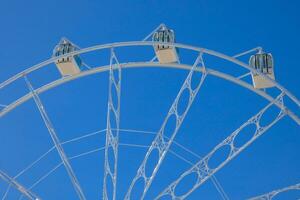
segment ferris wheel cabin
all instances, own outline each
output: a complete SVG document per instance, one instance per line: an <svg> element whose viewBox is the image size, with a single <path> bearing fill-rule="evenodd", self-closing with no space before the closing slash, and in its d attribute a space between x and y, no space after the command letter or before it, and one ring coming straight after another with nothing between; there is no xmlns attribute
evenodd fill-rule
<svg viewBox="0 0 300 200"><path fill-rule="evenodd" d="M275 79L274 72L273 56L269 53L260 52L256 54L251 56L249 62L250 67L251 67L257 70L263 74L274 80ZM251 74L254 87L255 88L260 89L265 88L269 88L274 86L274 84L260 75L252 72Z"/></svg>
<svg viewBox="0 0 300 200"><path fill-rule="evenodd" d="M154 48L156 55L157 58L160 63L171 63L178 62L178 58L177 49L173 46L162 44L157 44L159 45L155 45ZM175 35L173 30L169 29L164 25L163 25L153 34L152 39L153 42L172 43L176 42L175 41Z"/></svg>
<svg viewBox="0 0 300 200"><path fill-rule="evenodd" d="M82 63L82 62L79 56L77 55L73 56L63 57L59 59L55 62L55 63L62 76L66 76L73 75L80 73L80 67ZM56 57L61 56L74 51L78 50L79 48L77 47L68 40L66 38L62 38L59 43L55 48L53 52L53 57Z"/></svg>

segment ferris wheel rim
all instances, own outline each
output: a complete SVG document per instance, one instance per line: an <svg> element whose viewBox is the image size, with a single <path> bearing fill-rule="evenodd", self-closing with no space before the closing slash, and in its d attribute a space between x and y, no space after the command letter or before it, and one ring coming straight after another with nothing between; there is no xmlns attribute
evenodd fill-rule
<svg viewBox="0 0 300 200"><path fill-rule="evenodd" d="M73 80L79 79L79 78L109 71L109 65L104 65L87 70L75 75L71 76L67 76L53 81L40 87L35 89L37 93L42 93ZM261 90L256 89L248 83L230 75L207 67L205 69L207 74L220 78L238 85L243 87L255 93L270 102L274 101L275 98L269 95L265 92ZM171 69L190 70L192 65L175 63L170 63L164 64L157 62L132 62L128 63L120 63L123 69L142 68L164 68ZM28 93L24 95L9 105L0 112L0 118L4 116L33 97L32 93L28 92ZM296 115L288 108L286 108L286 112L296 123L300 125L300 118ZM196 70L202 72L203 72L203 68L201 68ZM278 107L281 105L274 104Z"/></svg>
<svg viewBox="0 0 300 200"><path fill-rule="evenodd" d="M244 68L261 76L267 80L274 84L274 86L283 92L295 103L300 107L300 100L295 96L288 90L276 81L267 76L259 71L251 67L247 64L237 59L233 56L229 56L225 54L212 50L200 47L179 43L167 43L148 41L131 41L127 42L119 42L97 45L85 48L69 53L60 56L54 57L32 66L13 76L0 84L0 89L13 82L19 78L41 68L42 68L52 63L61 58L71 56L78 55L99 50L116 48L120 47L141 46L152 46L156 45L163 44L181 49L192 50L200 53L201 52L213 56L223 59L236 64L239 66Z"/></svg>
<svg viewBox="0 0 300 200"><path fill-rule="evenodd" d="M32 90L32 93L28 93L11 103L0 112L0 118L33 97L33 92L37 94L47 91L55 87L76 79L98 73L104 72L109 70L109 67L116 69L114 65L102 65L104 66L95 67L81 72L75 75L60 78ZM68 56L79 55L85 53L107 48L108 49L112 49L116 47L123 47L145 45L151 46L160 43L154 42L124 42L122 43L115 43L90 47L57 57L45 61L27 69L0 84L0 89L20 78L25 77L32 72L48 65L49 64L54 63L60 58ZM251 72L257 73L274 83L276 88L281 92L280 97L287 96L295 103L299 106L300 105L299 100L277 82L251 68L246 64L232 57L213 51L201 48L194 47L186 45L163 43L168 45L177 47L186 49L208 54L227 60L247 69ZM255 88L249 83L231 75L230 73L226 73L204 67L195 70L203 73L212 75L234 83L243 87L253 92L271 102L278 107L280 107L271 95L261 90ZM124 69L137 68L147 68L152 67L176 69L189 70L193 66L189 64L171 63L164 64L150 61L151 62L141 62L121 63L117 64ZM294 121L300 125L300 119L290 110L283 104L281 110L285 114L289 115Z"/></svg>

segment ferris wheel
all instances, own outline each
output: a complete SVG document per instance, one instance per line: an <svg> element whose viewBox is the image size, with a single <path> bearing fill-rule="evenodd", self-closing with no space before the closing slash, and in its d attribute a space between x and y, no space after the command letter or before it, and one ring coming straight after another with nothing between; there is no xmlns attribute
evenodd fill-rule
<svg viewBox="0 0 300 200"><path fill-rule="evenodd" d="M16 109L21 109L23 104L31 99L34 101L51 138L54 146L16 174L11 174L0 168L0 178L8 184L2 199L8 199L11 188L17 189L20 194L19 199L47 199L47 196L32 191L44 180L59 167L64 167L78 199L83 200L89 199L82 188L80 180L71 163L73 159L99 151L104 152L102 179L101 197L94 197L107 200L124 199L128 200L143 199L186 199L206 182L211 180L223 199L229 199L226 193L214 175L229 163L257 139L283 118L291 118L299 130L300 120L299 110L300 101L276 81L273 58L272 54L264 51L262 47L257 47L233 56L230 56L211 50L175 42L175 32L162 23L141 41L120 42L81 48L66 38L62 38L54 49L52 58L28 68L6 80L0 84L1 91L15 82L23 80L29 92L8 102L1 102L0 119L5 118L7 114ZM204 156L200 156L175 139L190 110L208 77L214 77L224 80L244 89L264 99L267 103L245 121L238 126ZM65 141L60 140L60 136L40 97L41 94L74 80L108 71L108 92L106 122L104 129ZM126 92L126 88L121 84L123 71L138 68L177 69L188 72L175 98L164 116L158 131L130 130L121 128L121 105L121 93ZM144 148L146 151L133 176L128 177L130 183L122 197L118 191L118 179L127 172L119 170L121 146L131 146ZM182 172L158 192L155 197L147 197L148 193L153 185L168 154L172 154L182 161L189 163L190 167ZM57 152L61 161L58 165L40 177L30 186L22 184L19 178L36 165L52 151ZM105 136L105 145L96 149L73 156L68 156L63 145L92 136L103 132ZM60 76L36 87L30 79L31 74L42 71L47 67L56 70ZM125 131L152 135L152 141L146 145L131 143L124 143L120 137L121 133ZM300 191L300 183L292 183L284 188L278 188L255 197L248 197L254 200L272 199L280 194L292 191ZM118 50L131 47L136 52L144 50L153 54L143 60L128 58L124 63ZM83 57L96 52L109 52L105 60L106 64L92 66L87 64ZM221 70L209 64L207 57L230 63L233 68ZM197 161L192 163L171 149L172 145L196 157ZM225 156L212 166L211 161L219 152L223 152ZM276 110L266 123L262 123L262 119L272 108ZM190 176L195 180L184 187L182 191L177 190ZM195 56L188 61L182 58L185 51ZM238 139L243 134L247 134L247 140L237 144ZM241 58L247 59L250 63L245 63ZM169 165L170 170L174 169Z"/></svg>

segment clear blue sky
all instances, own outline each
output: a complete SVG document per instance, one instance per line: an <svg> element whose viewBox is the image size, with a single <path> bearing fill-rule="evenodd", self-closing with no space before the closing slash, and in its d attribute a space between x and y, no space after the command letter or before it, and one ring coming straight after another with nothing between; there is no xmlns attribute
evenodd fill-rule
<svg viewBox="0 0 300 200"><path fill-rule="evenodd" d="M173 0L157 1L153 0L141 1L136 0L128 1L61 1L30 1L2 0L0 6L0 56L1 60L0 77L1 82L22 70L49 58L56 44L63 35L81 47L114 42L140 40L161 23L165 23L175 31L178 42L215 50L230 55L258 46L262 47L274 55L276 80L292 92L295 96L300 97L299 61L300 29L299 1L259 0L244 1L190 0L181 1ZM285 118L215 175L231 199L243 199L296 183L300 181L300 136L299 127L290 118ZM176 140L203 156L243 122L265 105L266 101L250 92L225 81L210 76L199 94L179 132ZM90 76L74 81L44 93L41 97L57 131L60 139L64 141L106 127L107 89L107 73ZM121 122L121 128L157 131L161 124L187 73L174 70L140 69L123 71ZM29 101L10 113L0 120L0 168L13 177L40 155L52 147L52 142L33 101ZM102 194L103 151L71 161L88 199L99 199ZM60 168L32 190L45 199L77 199L64 168ZM146 149L121 146L120 161L119 200L123 196L144 154ZM149 192L148 200L152 198L174 178L190 166L169 154ZM28 187L60 161L56 152L52 152L47 158L17 180ZM103 146L104 142L104 135L98 135L65 146L67 155L71 156ZM24 82L20 81L12 86L0 92L0 103L5 104L27 92ZM210 180L192 195L188 199L221 199ZM136 135L121 132L121 142L149 145L153 136ZM58 73L54 70L46 69L31 76L33 84L36 88ZM86 61L95 66L105 62L104 57L95 53L90 57L86 56ZM193 162L198 159L172 146L180 154ZM7 199L17 199L19 194L12 189ZM7 185L0 181L0 196L5 192ZM152 56L141 53L130 53L136 57L147 58ZM129 53L124 52L119 58L126 60ZM287 196L283 199L289 200L296 197Z"/></svg>

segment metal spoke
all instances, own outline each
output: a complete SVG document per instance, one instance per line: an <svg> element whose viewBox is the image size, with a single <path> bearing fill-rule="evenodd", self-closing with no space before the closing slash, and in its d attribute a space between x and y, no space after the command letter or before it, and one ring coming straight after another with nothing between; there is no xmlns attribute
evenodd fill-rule
<svg viewBox="0 0 300 200"><path fill-rule="evenodd" d="M216 189L219 193L223 200L229 200L229 198L222 186L215 176L213 175L211 178L211 180L214 185ZM199 159L201 159L201 156L200 156L186 147L174 140L173 143L180 148L190 154ZM152 131L146 131L130 129L120 129L120 131L129 132L143 133L146 134L156 135L156 132ZM169 148L169 152L177 157L182 160L191 165L193 165L193 163L187 160L170 149ZM166 140L168 140L170 139L166 136L164 136Z"/></svg>
<svg viewBox="0 0 300 200"><path fill-rule="evenodd" d="M153 62L157 60L157 56L156 55L148 62Z"/></svg>
<svg viewBox="0 0 300 200"><path fill-rule="evenodd" d="M40 99L38 94L34 89L26 76L24 76L24 78L28 88L32 94L35 102L37 106L45 124L47 128L55 146L64 165L70 178L74 188L78 196L81 200L86 200L86 199L79 183L66 155L63 149L55 130L52 124Z"/></svg>
<svg viewBox="0 0 300 200"><path fill-rule="evenodd" d="M165 26L163 23L161 24L157 27L142 40L142 41L146 41L159 29L163 26Z"/></svg>
<svg viewBox="0 0 300 200"><path fill-rule="evenodd" d="M239 79L242 79L246 77L251 75L251 72L248 72L244 74L237 77L235 78Z"/></svg>
<svg viewBox="0 0 300 200"><path fill-rule="evenodd" d="M219 170L240 153L251 144L260 136L275 124L282 118L286 115L286 109L283 103L283 98L284 94L282 92L276 99L261 110L257 114L252 117L246 122L232 133L223 141L219 144L208 154L204 157L191 168L183 173L177 180L172 183L155 198L159 199L165 196L169 196L175 200L184 199L188 196ZM197 175L197 180L185 194L179 196L175 193L175 189L182 180L189 175ZM279 103L281 108L277 116L269 124L265 126L261 126L261 118L266 111L273 105ZM243 129L250 125L255 125L255 130L252 137L245 143L239 147L235 144L235 139ZM226 147L230 147L230 151L227 155L226 159L223 159L218 165L214 167L210 167L209 159L214 156L217 151ZM250 132L246 134L251 134Z"/></svg>
<svg viewBox="0 0 300 200"><path fill-rule="evenodd" d="M131 193L133 188L137 181L141 178L144 182L143 193L140 199L143 199L153 180L164 158L178 131L184 119L196 96L204 81L207 74L205 68L204 61L203 63L202 53L200 53L192 67L178 94L173 103L160 129L150 147L147 152L145 157L137 172L137 173L132 182L129 188L125 197L127 200L131 198ZM154 150L158 150L158 161L156 165L152 171L150 171L150 177L146 177L145 169L149 157ZM171 134L169 141L165 141L165 128L169 120L172 116L176 116L175 128ZM187 105L185 109L182 113L179 113L178 108L178 103L185 90L189 90L189 99ZM193 75L197 73L196 68L204 68L201 79L197 83L195 88L192 88L192 83Z"/></svg>
<svg viewBox="0 0 300 200"><path fill-rule="evenodd" d="M37 159L30 164L15 176L14 177L15 180L17 178L26 172L39 162L42 159L55 149L55 145L43 154ZM106 132L106 129L101 129L103 130L94 131L90 133L85 134L81 136L77 137L64 141L61 143L62 145L78 141L101 133ZM213 175L211 179L216 188L219 192L223 199L229 199L227 195L222 187L218 181ZM131 129L123 129L119 128L119 131L122 132L140 133L147 134L156 135L156 132L152 131L147 131ZM51 174L59 167L63 164L61 163L57 165L51 170L32 185L28 188L31 189L34 187ZM201 158L199 155L174 140L173 143L177 146L191 155L199 159ZM104 150L106 148L104 147L100 148L97 148L80 154L75 156L69 157L69 161L92 153L97 152L100 150ZM119 143L119 146L128 146L135 147L148 148L151 146L147 145L128 144L126 143ZM191 165L193 165L193 163L187 160L170 149L169 148L169 152L177 157L182 160ZM165 135L166 141L170 139L166 136ZM6 199L4 195L3 200ZM115 130L117 129L113 129L111 130Z"/></svg>
<svg viewBox="0 0 300 200"><path fill-rule="evenodd" d="M275 190L271 192L255 197L248 199L251 200L272 200L273 198L281 193L290 191L299 190L300 190L300 183L297 184L283 188Z"/></svg>
<svg viewBox="0 0 300 200"><path fill-rule="evenodd" d="M82 65L83 66L87 68L89 70L93 68L91 67L87 64L83 62Z"/></svg>
<svg viewBox="0 0 300 200"><path fill-rule="evenodd" d="M17 174L14 178L15 179L19 177L25 173L33 167L39 162L43 159L51 152L55 149L55 146L53 146L31 163ZM63 145L74 142L81 140L85 138L93 136L97 134L99 134L107 130L105 129L101 129L103 130L96 131L86 134L82 136L76 137L68 140L61 143L61 145Z"/></svg>
<svg viewBox="0 0 300 200"><path fill-rule="evenodd" d="M214 176L223 167L274 125L286 115L290 116L299 126L300 118L286 107L299 109L300 101L274 79L244 62L250 54L263 53L262 48L258 47L230 56L211 50L173 42L169 43L151 40L152 34L165 24L161 24L141 41L127 41L93 46L82 49L75 45L78 49L69 53L64 52L61 56L54 57L26 69L0 84L0 89L24 77L30 92L14 99L13 102L0 102L0 118L20 105L33 98L54 144L50 149L14 176L7 178L8 186L2 200L4 200L11 189L16 187L21 177L48 156L52 152L57 150L60 157L59 166L48 174L40 179L37 184L61 166L66 168L69 177L78 196L82 200L86 199L72 168L72 160L101 150L105 150L104 165L103 199L115 200L119 197L117 193L117 173L119 179L120 173L118 155L121 156L118 148L127 147L145 148L147 152L139 166L138 171L134 173L125 197L126 200L133 199L133 189L142 181L142 194L137 199L146 199L153 181L157 176L167 154L172 154L178 158L190 164L190 169L185 172L164 191L160 193L164 198L166 194L173 199L184 199L206 181L211 178L217 189L224 198L228 198L226 194ZM207 74L215 76L245 88L264 98L270 102L265 108L245 122L228 137L203 158L176 142L175 138L199 90L205 81ZM72 143L97 134L92 133L60 143L59 138L48 116L39 96L44 92L63 84L76 79L109 70L109 91L106 130L106 143L103 147L71 157L66 154L64 144ZM120 122L121 69L138 68L160 67L158 68L189 70L190 72L173 103L169 111L151 139L150 145L123 143L119 139L119 132L121 135ZM60 59L80 56L84 53L97 51L112 50L109 65L94 67L84 63L80 64L81 72L73 75L56 78L46 83L42 84L40 88L33 88L27 77L30 73L43 72L39 70L47 66L53 69ZM177 62L160 62L156 56L139 62L131 60L127 63L119 63L113 50L117 48L143 47L148 49L159 45L169 46L177 50L185 49L200 55L194 65ZM236 75L233 70L226 73L206 68L203 63L202 54L207 54L231 63L243 68L242 73ZM197 174L197 182L191 186L183 196L176 193L178 184L183 183L182 179L191 174ZM266 110L274 104L279 108L279 112L268 125L263 125L262 119ZM269 91L259 88L254 80L250 81L249 76L254 73L275 86ZM237 138L247 126L254 126L253 135L241 146L237 144ZM223 147L229 149L229 154L215 167L211 166L211 161ZM196 162L191 162L183 156L172 151L175 145L196 156ZM295 187L291 186L259 196L259 199L272 199L274 194L278 194ZM192 74L203 74L195 89L191 88L192 76ZM188 93L188 100L182 113L180 105L184 91ZM171 118L175 118L174 123L175 129L167 132ZM154 153L158 153L156 162L151 163ZM289 104L283 106L283 96ZM282 92L274 101L273 91L277 95ZM154 164L153 169L147 170L150 165ZM32 190L25 184L27 191ZM23 197L27 198L26 194L20 193ZM17 181L14 186L11 181ZM118 76L113 75L117 70ZM295 189L299 190L299 183ZM112 122L114 117L116 122Z"/></svg>
<svg viewBox="0 0 300 200"><path fill-rule="evenodd" d="M41 198L40 198L29 190L27 189L11 177L9 176L1 170L0 171L0 178L2 179L15 188L19 191L24 195L30 199L33 200L41 200Z"/></svg>
<svg viewBox="0 0 300 200"><path fill-rule="evenodd" d="M61 162L59 163L49 171L41 177L30 186L30 190L31 189L35 187L39 184L50 175L56 171L59 167L63 165L63 163ZM85 152L79 154L71 157L69 157L69 160L77 159L78 158L89 155L93 153L95 153L101 151L105 149L105 147L100 147L102 148L98 148Z"/></svg>
<svg viewBox="0 0 300 200"><path fill-rule="evenodd" d="M103 199L106 200L110 199L108 195L108 188L112 188L112 199L114 200L116 199L117 175L117 169L119 137L120 110L121 85L121 67L117 59L113 49L111 49L110 63L109 80L108 108L107 113L107 122L106 137L104 169L103 194ZM107 180L109 178L112 180L110 186ZM118 68L114 70L114 64ZM112 90L116 90L116 93L113 93ZM113 162L109 159L113 158ZM113 101L115 98L116 102ZM115 121L112 120L115 119Z"/></svg>
<svg viewBox="0 0 300 200"><path fill-rule="evenodd" d="M257 52L262 51L262 47L257 47L252 49L251 49L238 54L237 54L231 57L236 58L252 53L253 52Z"/></svg>

